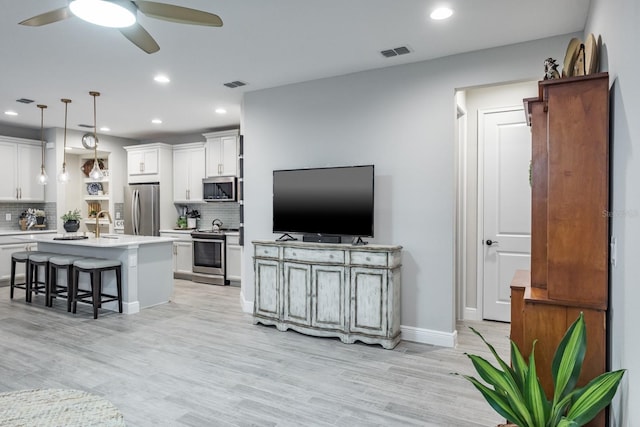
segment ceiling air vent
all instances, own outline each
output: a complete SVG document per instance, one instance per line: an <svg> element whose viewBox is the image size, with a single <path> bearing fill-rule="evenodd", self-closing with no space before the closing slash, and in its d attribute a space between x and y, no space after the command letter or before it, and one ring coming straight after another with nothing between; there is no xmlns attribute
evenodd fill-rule
<svg viewBox="0 0 640 427"><path fill-rule="evenodd" d="M401 46L393 49L384 50L380 52L384 57L388 58L396 56L401 55L407 54L411 52L409 48L405 46Z"/></svg>
<svg viewBox="0 0 640 427"><path fill-rule="evenodd" d="M25 104L29 104L34 102L35 101L30 99L25 98L21 98L16 100L16 102L22 103Z"/></svg>
<svg viewBox="0 0 640 427"><path fill-rule="evenodd" d="M83 124L78 124L78 127L87 128L91 128L92 130L94 126L93 125Z"/></svg>
<svg viewBox="0 0 640 427"><path fill-rule="evenodd" d="M224 83L224 86L231 88L235 88L243 86L245 86L247 83L240 81L234 81L232 82Z"/></svg>

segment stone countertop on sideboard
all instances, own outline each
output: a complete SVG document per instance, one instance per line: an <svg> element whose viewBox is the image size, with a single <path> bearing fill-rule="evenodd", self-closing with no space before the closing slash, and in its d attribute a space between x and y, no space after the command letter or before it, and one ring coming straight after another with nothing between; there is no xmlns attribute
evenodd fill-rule
<svg viewBox="0 0 640 427"><path fill-rule="evenodd" d="M168 242L172 242L174 240L168 237L146 236L142 236L119 234L105 234L99 238L91 237L86 239L72 240L55 240L55 237L62 237L64 234L28 234L24 235L16 235L12 236L15 241L42 243L49 243L72 246L81 246L99 248L118 248Z"/></svg>

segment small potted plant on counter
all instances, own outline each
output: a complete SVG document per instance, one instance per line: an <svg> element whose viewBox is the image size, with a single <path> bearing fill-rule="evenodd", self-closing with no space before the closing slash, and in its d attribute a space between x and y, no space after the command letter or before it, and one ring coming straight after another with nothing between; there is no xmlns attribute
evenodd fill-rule
<svg viewBox="0 0 640 427"><path fill-rule="evenodd" d="M79 229L80 221L81 217L79 208L72 211L70 210L66 213L61 216L61 219L64 221L63 225L64 229L68 232L75 232Z"/></svg>
<svg viewBox="0 0 640 427"><path fill-rule="evenodd" d="M40 210L38 209L33 213L35 214L36 222L37 225L44 225L46 218L46 214L44 210Z"/></svg>

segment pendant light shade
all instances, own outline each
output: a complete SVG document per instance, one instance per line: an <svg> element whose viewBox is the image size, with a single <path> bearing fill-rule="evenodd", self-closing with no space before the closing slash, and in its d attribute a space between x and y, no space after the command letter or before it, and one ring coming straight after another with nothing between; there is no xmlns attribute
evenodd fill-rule
<svg viewBox="0 0 640 427"><path fill-rule="evenodd" d="M93 108L94 114L94 162L93 167L88 176L93 180L102 180L104 176L102 171L99 166L99 163L97 157L97 152L98 140L97 136L96 113L96 97L101 95L99 92L92 91L88 93L93 97L94 110Z"/></svg>
<svg viewBox="0 0 640 427"><path fill-rule="evenodd" d="M69 175L66 169L66 150L67 128L67 116L68 104L72 102L70 99L60 99L65 105L64 133L63 148L63 159L62 168L58 175L58 182L64 184L69 181Z"/></svg>
<svg viewBox="0 0 640 427"><path fill-rule="evenodd" d="M44 111L47 107L46 105L38 104L37 107L41 109L41 168L40 173L38 176L38 180L39 184L44 185L48 184L48 176L45 170L45 151L44 130L43 119L44 115Z"/></svg>

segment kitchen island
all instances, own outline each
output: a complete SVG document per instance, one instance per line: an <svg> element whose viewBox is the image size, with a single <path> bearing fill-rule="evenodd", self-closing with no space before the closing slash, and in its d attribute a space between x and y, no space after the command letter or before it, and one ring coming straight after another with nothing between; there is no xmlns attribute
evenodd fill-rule
<svg viewBox="0 0 640 427"><path fill-rule="evenodd" d="M64 235L58 234L32 234L21 236L13 236L18 241L37 243L38 250L48 252L118 260L122 262L122 274L123 312L127 314L138 313L140 309L168 302L173 290L172 256L173 239L164 237L123 235L105 235L98 238L92 237L80 240L56 240ZM115 274L106 274L103 283L103 289L108 293L115 293L116 283ZM80 287L88 286L88 275L80 274ZM117 311L117 302L110 302L102 307L112 310ZM63 276L61 272L60 280L64 280Z"/></svg>

